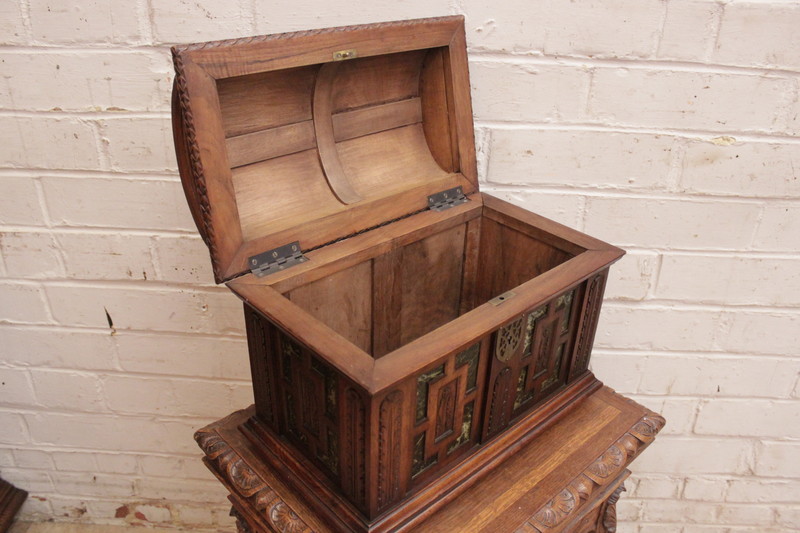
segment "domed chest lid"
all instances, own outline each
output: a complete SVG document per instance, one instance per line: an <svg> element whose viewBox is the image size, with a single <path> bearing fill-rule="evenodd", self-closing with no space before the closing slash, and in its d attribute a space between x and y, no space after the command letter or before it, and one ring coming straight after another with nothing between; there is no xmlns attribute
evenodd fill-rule
<svg viewBox="0 0 800 533"><path fill-rule="evenodd" d="M173 94L173 126L181 178L197 227L209 247L217 283L251 271L251 258L280 247L307 251L427 208L429 196L458 187L467 195L478 189L463 16L346 27L173 47L176 76Z"/></svg>

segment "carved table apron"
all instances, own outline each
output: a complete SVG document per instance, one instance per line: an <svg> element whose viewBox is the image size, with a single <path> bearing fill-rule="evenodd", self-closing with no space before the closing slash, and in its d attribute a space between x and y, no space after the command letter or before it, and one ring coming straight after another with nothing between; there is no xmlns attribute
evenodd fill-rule
<svg viewBox="0 0 800 533"><path fill-rule="evenodd" d="M428 533L450 533L457 531L476 533L554 533L558 532L595 533L616 531L616 503L624 489L623 482L629 473L626 468L653 440L665 423L662 417L604 387L512 455L475 484L450 497L439 500L436 508L429 508L391 531L416 531ZM342 527L319 517L307 502L315 496L291 489L259 455L268 452L247 440L238 428L254 413L250 408L235 413L197 432L196 439L207 456L203 460L228 490L240 531L292 533L331 533L343 531Z"/></svg>

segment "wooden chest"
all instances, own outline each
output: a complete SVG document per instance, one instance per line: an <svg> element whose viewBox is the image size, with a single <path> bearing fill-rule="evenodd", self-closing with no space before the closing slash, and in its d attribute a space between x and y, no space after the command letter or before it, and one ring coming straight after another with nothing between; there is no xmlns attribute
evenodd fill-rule
<svg viewBox="0 0 800 533"><path fill-rule="evenodd" d="M335 531L387 531L411 525L480 479L577 403L601 388L598 380L587 369L609 266L624 254L622 250L480 192L478 183L463 18L448 17L249 38L176 47L173 122L181 178L196 224L210 250L216 281L224 283L243 300L255 396L255 415L241 428L263 457L309 498Z"/></svg>

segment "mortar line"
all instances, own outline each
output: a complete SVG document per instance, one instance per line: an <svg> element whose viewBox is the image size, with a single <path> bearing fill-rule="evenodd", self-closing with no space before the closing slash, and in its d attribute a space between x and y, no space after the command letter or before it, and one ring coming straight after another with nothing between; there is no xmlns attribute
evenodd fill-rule
<svg viewBox="0 0 800 533"><path fill-rule="evenodd" d="M0 109L0 117L25 118L40 118L44 117L56 119L70 119L101 120L126 119L150 119L157 118L169 120L171 116L170 112L166 110L112 111L101 111L80 109L62 110L57 111L47 110L32 110Z"/></svg>
<svg viewBox="0 0 800 533"><path fill-rule="evenodd" d="M63 225L54 225L53 227L41 226L13 225L8 225L0 224L0 231L5 232L23 232L40 233L46 230L62 234L107 234L133 236L152 236L164 238L179 237L188 237L200 239L196 232L189 229L183 230L178 229L174 230L154 229L141 229L126 227L103 226Z"/></svg>
<svg viewBox="0 0 800 533"><path fill-rule="evenodd" d="M6 167L0 167L0 176L5 175L16 177L88 179L86 177L97 179L103 178L112 180L127 181L160 181L176 183L181 183L176 172L168 172L162 173L144 170L118 170L82 169L78 170L68 169L37 169Z"/></svg>
<svg viewBox="0 0 800 533"><path fill-rule="evenodd" d="M528 121L496 120L484 120L476 119L475 126L510 131L530 130L539 131L588 132L597 133L601 132L643 134L679 137L697 141L706 141L722 137L731 137L735 139L735 143L762 143L769 142L775 144L800 144L800 137L786 132L768 132L738 129L732 130L704 130L689 128L651 127L626 124L608 124L600 122L565 122L555 123Z"/></svg>
<svg viewBox="0 0 800 533"><path fill-rule="evenodd" d="M252 380L245 378L237 379L233 378L211 377L196 375L176 374L122 370L103 369L93 370L71 368L49 367L43 367L35 365L17 366L8 366L0 363L0 368L12 369L26 371L42 371L46 373L59 374L80 375L86 377L92 377L101 380L105 377L136 377L165 380L187 383L198 382L210 384L220 384L228 386L235 385L252 385ZM84 411L80 409L49 408L53 409L79 413ZM4 404L5 408L21 404ZM95 411L98 412L115 412L110 407L108 411ZM38 408L40 406L30 406ZM241 354L246 357L245 353Z"/></svg>
<svg viewBox="0 0 800 533"><path fill-rule="evenodd" d="M636 200L678 200L682 202L705 203L709 201L713 203L736 203L762 205L766 203L795 204L800 204L800 196L794 198L778 196L773 197L761 196L753 196L699 192L674 191L665 189L633 188L626 188L622 186L602 186L581 184L566 186L562 183L541 183L537 182L521 183L501 183L494 181L484 182L497 191L527 193L546 193L577 194L600 198L616 198Z"/></svg>
<svg viewBox="0 0 800 533"><path fill-rule="evenodd" d="M469 58L470 62L490 62L504 64L527 64L531 65L581 67L591 66L599 68L623 68L633 70L647 70L689 72L704 74L731 74L753 76L800 77L800 69L787 68L775 65L755 66L734 65L721 63L665 59L661 58L655 59L645 57L629 58L610 57L606 58L564 54L552 55L547 54L539 55L527 54L523 52L515 53L504 53L499 51L489 50L469 49Z"/></svg>
<svg viewBox="0 0 800 533"><path fill-rule="evenodd" d="M189 337L193 339L220 340L235 342L244 342L246 338L244 332L240 334L174 330L162 330L140 329L131 328L118 331L117 337L157 337L161 336L170 337ZM22 330L39 330L54 333L63 333L67 334L74 333L103 336L109 336L108 327L103 327L43 323L18 323L0 322L0 332L3 328Z"/></svg>
<svg viewBox="0 0 800 533"><path fill-rule="evenodd" d="M13 406L5 406L0 406L0 412L21 414L24 419L26 415L48 414L55 415L65 415L70 416L74 415L87 416L91 418L123 418L133 420L187 423L188 422L206 425L220 417L213 415L165 415L162 413L143 413L119 411L87 411L78 409L72 410L60 408L46 408L39 406L33 406L25 407L17 405Z"/></svg>
<svg viewBox="0 0 800 533"><path fill-rule="evenodd" d="M604 308L651 310L680 311L689 311L693 310L724 313L725 312L780 313L788 315L797 315L800 319L800 306L784 306L772 304L742 304L725 302L725 303L686 302L677 300L663 298L656 300L638 301L606 300Z"/></svg>

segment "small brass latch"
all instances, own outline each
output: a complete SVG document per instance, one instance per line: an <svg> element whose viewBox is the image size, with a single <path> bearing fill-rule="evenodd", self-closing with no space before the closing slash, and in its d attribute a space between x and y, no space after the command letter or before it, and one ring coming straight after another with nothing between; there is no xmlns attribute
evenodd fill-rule
<svg viewBox="0 0 800 533"><path fill-rule="evenodd" d="M345 60L352 59L357 57L357 53L356 49L350 49L344 50L337 51L333 53L333 61L340 61Z"/></svg>

